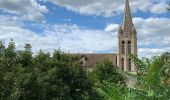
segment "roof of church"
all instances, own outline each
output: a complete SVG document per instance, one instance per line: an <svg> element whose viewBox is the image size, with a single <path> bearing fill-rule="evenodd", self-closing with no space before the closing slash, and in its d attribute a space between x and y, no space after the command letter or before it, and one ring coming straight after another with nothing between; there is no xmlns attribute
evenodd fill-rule
<svg viewBox="0 0 170 100"><path fill-rule="evenodd" d="M116 60L117 54L82 54L80 55L84 55L86 59L85 67L86 66L93 67L96 63L97 62L102 61L100 60L108 59L114 63L116 63Z"/></svg>
<svg viewBox="0 0 170 100"><path fill-rule="evenodd" d="M122 23L120 27L122 30L129 31L132 29L134 29L134 27L133 23L130 9L129 2L130 1L126 0L125 6L123 19Z"/></svg>
<svg viewBox="0 0 170 100"><path fill-rule="evenodd" d="M71 55L79 56L81 58L79 59L84 58L85 58L85 65L83 66L90 67L94 67L94 66L96 63L105 59L107 59L111 61L115 64L116 64L116 62L117 54L113 53L107 53L103 54L99 53L82 53L80 54L77 53L73 54L68 54Z"/></svg>

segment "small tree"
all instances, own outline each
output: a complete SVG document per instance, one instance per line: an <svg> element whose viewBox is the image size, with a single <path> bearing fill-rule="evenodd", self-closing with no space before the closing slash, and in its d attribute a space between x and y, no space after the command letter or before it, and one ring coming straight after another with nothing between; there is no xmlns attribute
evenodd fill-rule
<svg viewBox="0 0 170 100"><path fill-rule="evenodd" d="M125 85L125 79L123 75L122 75L120 70L119 70L117 66L113 65L113 63L107 59L104 60L99 62L98 62L92 72L89 73L89 76L93 83L94 83L93 86L95 91L92 91L91 96L92 94L91 98L92 96L91 100L102 100L104 99L104 95L101 95L100 92L98 96L97 90L98 91L99 91L99 87L101 87L101 84L104 82L108 82L112 84L118 84ZM111 88L107 89L110 90L111 90ZM107 92L108 92L106 88L105 88ZM111 94L110 92L109 96ZM105 99L108 100L110 99Z"/></svg>
<svg viewBox="0 0 170 100"><path fill-rule="evenodd" d="M102 61L97 63L94 69L91 73L91 76L95 82L103 83L101 82L106 81L114 83L119 83L123 84L125 83L125 79L122 75L120 70L119 70L117 66L113 65L113 63L107 59L106 59Z"/></svg>

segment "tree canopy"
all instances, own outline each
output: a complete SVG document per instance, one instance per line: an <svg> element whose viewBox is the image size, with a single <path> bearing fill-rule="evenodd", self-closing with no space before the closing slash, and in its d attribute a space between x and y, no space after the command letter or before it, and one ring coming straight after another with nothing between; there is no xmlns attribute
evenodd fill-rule
<svg viewBox="0 0 170 100"><path fill-rule="evenodd" d="M66 54L56 49L53 53L43 52L41 49L37 54L33 54L30 44L26 44L23 50L16 50L15 44L12 40L6 47L1 41L0 44L0 99L5 100L101 100L104 98L97 94L96 91L97 84L103 82L104 80L115 83L119 83L124 84L124 78L119 72L117 67L113 65L110 61L106 60L97 63L96 68L91 72L86 72L80 62L79 56L74 55Z"/></svg>
<svg viewBox="0 0 170 100"><path fill-rule="evenodd" d="M83 68L80 64L77 56L71 56L63 53L59 51L54 51L51 57L49 53L45 53L41 51L39 51L34 57L31 50L31 46L30 44L26 44L25 46L25 50L21 51L17 51L15 47L15 44L12 40L7 47L1 42L0 43L0 95L0 99L7 100L54 100L52 99L59 100L85 100L90 98L89 94L92 88L92 84L90 80L88 78L86 73L83 69Z"/></svg>

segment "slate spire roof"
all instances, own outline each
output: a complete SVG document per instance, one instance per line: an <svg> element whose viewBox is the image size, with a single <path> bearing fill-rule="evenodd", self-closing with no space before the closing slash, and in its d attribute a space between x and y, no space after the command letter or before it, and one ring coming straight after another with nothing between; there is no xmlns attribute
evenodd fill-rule
<svg viewBox="0 0 170 100"><path fill-rule="evenodd" d="M130 9L129 2L130 1L126 0L124 12L123 20L121 26L120 25L121 30L127 31L131 31L129 30L134 29L134 25L133 25L131 13Z"/></svg>

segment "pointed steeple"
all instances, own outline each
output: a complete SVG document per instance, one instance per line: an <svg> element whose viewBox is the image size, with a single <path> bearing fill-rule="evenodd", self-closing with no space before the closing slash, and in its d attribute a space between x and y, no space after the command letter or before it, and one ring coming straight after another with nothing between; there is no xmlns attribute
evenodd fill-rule
<svg viewBox="0 0 170 100"><path fill-rule="evenodd" d="M129 54L131 54L137 57L137 33L134 25L132 21L131 11L130 10L129 2L130 1L126 0L125 6L125 10L122 22L119 29L118 34L118 49L117 60L117 64L121 69L127 71L134 72L136 71L135 67L136 68L135 64L131 61L132 60L128 58Z"/></svg>
<svg viewBox="0 0 170 100"><path fill-rule="evenodd" d="M127 31L131 31L129 30L134 29L134 25L133 25L131 13L130 9L129 2L130 1L126 0L124 12L124 15L123 20L121 26L120 25L121 30Z"/></svg>

